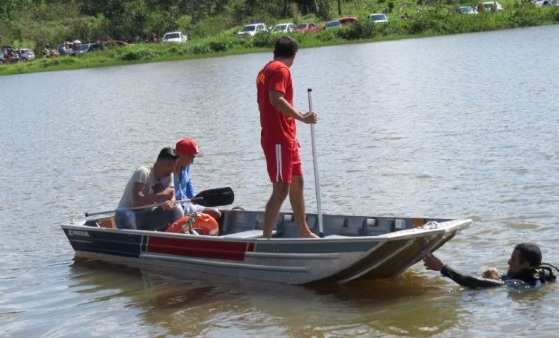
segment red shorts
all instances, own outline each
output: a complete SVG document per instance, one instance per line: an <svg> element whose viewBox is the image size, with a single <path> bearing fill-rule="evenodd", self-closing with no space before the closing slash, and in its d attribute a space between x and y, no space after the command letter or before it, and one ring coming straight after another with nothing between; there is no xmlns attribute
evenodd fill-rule
<svg viewBox="0 0 559 338"><path fill-rule="evenodd" d="M297 143L292 144L294 145L277 144L262 142L262 146L266 159L268 173L271 180L274 183L280 182L290 184L294 176L303 176L301 159L299 153L299 147Z"/></svg>

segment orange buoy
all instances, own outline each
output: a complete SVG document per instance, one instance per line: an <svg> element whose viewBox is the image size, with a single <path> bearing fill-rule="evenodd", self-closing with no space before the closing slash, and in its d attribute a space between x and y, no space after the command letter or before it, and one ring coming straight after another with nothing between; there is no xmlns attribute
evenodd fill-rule
<svg viewBox="0 0 559 338"><path fill-rule="evenodd" d="M184 233L189 233L190 228L194 230L201 235L217 236L219 232L219 225L217 221L211 215L203 213L196 213L192 220L191 215L187 215L180 218L166 228L165 232Z"/></svg>

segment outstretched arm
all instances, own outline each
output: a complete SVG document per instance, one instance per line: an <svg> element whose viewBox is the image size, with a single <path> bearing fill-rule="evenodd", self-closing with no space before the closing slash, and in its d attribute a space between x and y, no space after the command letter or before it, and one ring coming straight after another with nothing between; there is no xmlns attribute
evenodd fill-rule
<svg viewBox="0 0 559 338"><path fill-rule="evenodd" d="M464 287L476 289L480 288L499 287L505 284L500 280L473 277L468 275L464 275L443 264L443 262L432 254L430 254L424 257L424 264L427 269L435 271L439 271L442 275L451 279L458 284Z"/></svg>
<svg viewBox="0 0 559 338"><path fill-rule="evenodd" d="M500 280L482 278L478 278L471 276L462 274L458 272L447 266L444 266L440 271L442 275L451 279L455 282L464 287L475 289L484 288L497 287L502 286L505 284Z"/></svg>

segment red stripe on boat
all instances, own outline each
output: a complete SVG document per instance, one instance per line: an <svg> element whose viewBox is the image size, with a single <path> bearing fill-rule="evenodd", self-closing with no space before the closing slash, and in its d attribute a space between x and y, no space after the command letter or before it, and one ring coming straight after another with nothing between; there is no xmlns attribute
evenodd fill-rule
<svg viewBox="0 0 559 338"><path fill-rule="evenodd" d="M208 258L232 260L243 261L245 256L245 252L250 251L254 251L254 243L219 241L211 241L188 239L180 239L160 237L154 237L150 236L147 249L148 252L200 258Z"/></svg>

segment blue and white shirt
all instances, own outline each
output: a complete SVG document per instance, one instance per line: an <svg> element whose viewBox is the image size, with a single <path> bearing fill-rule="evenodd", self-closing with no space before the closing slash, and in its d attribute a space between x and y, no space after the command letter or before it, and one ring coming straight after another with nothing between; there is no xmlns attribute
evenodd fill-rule
<svg viewBox="0 0 559 338"><path fill-rule="evenodd" d="M195 191L192 183L191 172L191 165L183 167L180 171L179 174L174 177L174 183L176 195L176 200L190 199L195 195Z"/></svg>

